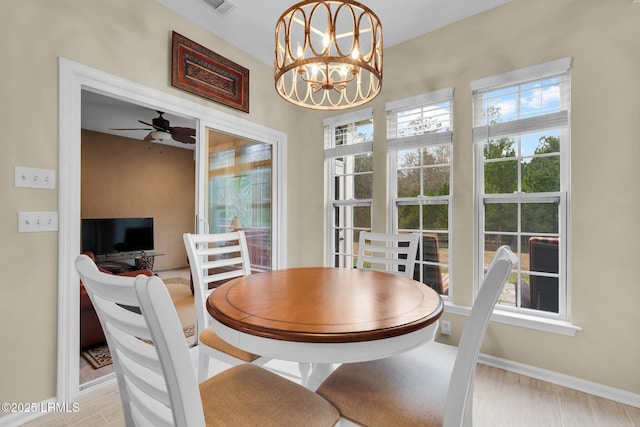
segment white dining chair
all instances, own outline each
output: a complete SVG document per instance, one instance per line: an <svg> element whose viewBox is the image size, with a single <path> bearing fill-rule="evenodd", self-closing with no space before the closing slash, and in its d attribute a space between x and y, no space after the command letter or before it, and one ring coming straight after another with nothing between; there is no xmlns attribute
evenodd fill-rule
<svg viewBox="0 0 640 427"><path fill-rule="evenodd" d="M401 233L397 234L387 233L378 233L362 231L360 233L356 268L360 269L385 271L403 275L413 279L417 251L419 244L420 235L416 233Z"/></svg>
<svg viewBox="0 0 640 427"><path fill-rule="evenodd" d="M340 417L337 410L325 400L307 389L261 367L250 364L236 365L198 384L178 316L165 284L158 276L121 277L100 272L93 261L85 255L80 255L74 263L100 318L113 359L126 426L169 426L192 427L217 426L334 426Z"/></svg>
<svg viewBox="0 0 640 427"><path fill-rule="evenodd" d="M366 426L440 426L451 427L470 426L472 422L472 382L480 348L490 317L499 295L517 260L517 258L506 245L498 249L488 270L466 323L458 347L432 342L404 354L374 361L341 365L317 388L317 393L335 405L341 413L341 425L347 425L351 422Z"/></svg>
<svg viewBox="0 0 640 427"><path fill-rule="evenodd" d="M194 288L194 299L199 353L198 380L203 381L208 377L210 357L232 365L243 363L252 363L258 365L262 365L271 359L239 349L221 339L215 332L211 326L211 318L206 309L206 301L211 292L215 291L215 286L237 277L251 275L251 266L246 239L243 230L234 232L213 234L195 234L185 233L183 237L189 261Z"/></svg>

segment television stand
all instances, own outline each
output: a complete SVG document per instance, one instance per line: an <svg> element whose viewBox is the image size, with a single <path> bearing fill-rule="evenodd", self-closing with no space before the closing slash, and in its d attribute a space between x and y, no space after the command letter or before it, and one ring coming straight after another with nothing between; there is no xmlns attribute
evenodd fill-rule
<svg viewBox="0 0 640 427"><path fill-rule="evenodd" d="M143 267L138 268L135 263L136 258L141 257L141 252L130 252L124 253L102 255L96 256L96 264L100 267L111 272L111 273L116 274L144 269ZM154 251L144 251L144 256L150 259L150 265L148 269L152 269L155 257L165 255ZM127 261L134 261L134 263L126 262Z"/></svg>
<svg viewBox="0 0 640 427"><path fill-rule="evenodd" d="M105 270L107 270L113 274L119 274L136 270L135 266L121 261L100 261L96 262L97 266Z"/></svg>

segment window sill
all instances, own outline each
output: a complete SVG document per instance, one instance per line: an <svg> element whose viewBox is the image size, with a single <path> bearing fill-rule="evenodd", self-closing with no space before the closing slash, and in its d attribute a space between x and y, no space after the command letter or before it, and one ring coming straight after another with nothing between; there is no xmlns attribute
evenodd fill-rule
<svg viewBox="0 0 640 427"><path fill-rule="evenodd" d="M537 330L554 333L567 336L575 336L575 333L582 330L582 328L567 321L547 318L519 313L514 313L496 309L491 316L491 321L516 326ZM456 305L445 300L445 313L464 316L468 316L471 310L471 307Z"/></svg>

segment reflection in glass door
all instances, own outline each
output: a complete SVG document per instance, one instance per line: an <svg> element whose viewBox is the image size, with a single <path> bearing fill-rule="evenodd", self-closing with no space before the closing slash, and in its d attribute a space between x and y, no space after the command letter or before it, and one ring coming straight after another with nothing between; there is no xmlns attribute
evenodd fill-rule
<svg viewBox="0 0 640 427"><path fill-rule="evenodd" d="M210 234L241 230L245 231L253 273L272 269L272 166L273 148L271 144L253 141L233 135L210 130L208 141L209 150L207 176L208 187L207 196L207 219Z"/></svg>

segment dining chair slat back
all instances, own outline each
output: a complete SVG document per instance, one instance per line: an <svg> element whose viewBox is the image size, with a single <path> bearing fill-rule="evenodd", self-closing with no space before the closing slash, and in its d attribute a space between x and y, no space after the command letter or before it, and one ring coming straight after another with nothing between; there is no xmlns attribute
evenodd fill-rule
<svg viewBox="0 0 640 427"><path fill-rule="evenodd" d="M420 235L416 233L401 233L397 234L389 233L378 233L361 231L359 239L358 252L356 267L359 269L385 271L413 278L414 273L416 256L418 249Z"/></svg>
<svg viewBox="0 0 640 427"><path fill-rule="evenodd" d="M93 261L85 255L79 255L75 264L81 279L94 305L104 331L114 364L126 426L143 425L165 426L182 425L204 426L204 418L196 380L190 360L187 347L177 314L164 283L156 276L121 277L100 272Z"/></svg>
<svg viewBox="0 0 640 427"><path fill-rule="evenodd" d="M219 285L234 278L251 275L251 266L246 238L242 230L233 232L210 234L196 234L184 233L183 238L189 262L194 291L194 300L196 316L196 334L198 338L199 352L198 380L201 382L207 378L209 369L209 359L213 358L232 365L243 363L253 363L259 365L266 363L270 359L241 350L224 341L216 334L211 326L211 318L206 309L206 301L211 292Z"/></svg>
<svg viewBox="0 0 640 427"><path fill-rule="evenodd" d="M76 268L95 306L113 357L126 426L183 427L203 427L207 425L218 425L278 427L303 425L328 427L336 425L339 415L336 409L324 399L304 387L256 365L242 364L230 368L198 384L177 312L165 284L158 276L121 277L100 272L93 261L84 254L76 258Z"/></svg>
<svg viewBox="0 0 640 427"><path fill-rule="evenodd" d="M492 311L517 259L508 246L502 246L496 252L493 260L488 269L463 331L458 347L432 342L400 355L369 362L343 364L322 383L317 392L337 407L343 418L364 425L442 426L449 427L470 426L472 418L472 383L479 352Z"/></svg>

